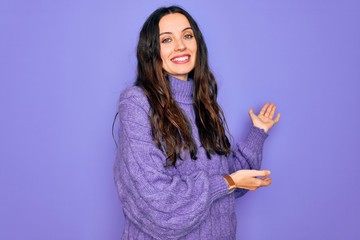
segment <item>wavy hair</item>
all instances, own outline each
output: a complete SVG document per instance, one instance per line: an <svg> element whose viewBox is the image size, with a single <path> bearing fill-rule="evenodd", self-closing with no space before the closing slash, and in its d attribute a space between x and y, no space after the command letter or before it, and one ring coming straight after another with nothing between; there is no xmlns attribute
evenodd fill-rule
<svg viewBox="0 0 360 240"><path fill-rule="evenodd" d="M208 158L211 158L211 154L229 155L230 151L230 143L224 127L227 127L223 112L217 102L217 86L215 78L208 65L208 54L206 45L202 34L196 22L187 11L177 6L171 6L157 9L148 17L141 29L137 49L137 77L135 85L143 89L151 107L150 118L153 139L156 144L167 156L167 161L166 166L175 166L177 159L181 159L183 151L188 151L192 159L197 159L197 148L193 138L189 122L171 95L171 91L166 74L162 68L163 64L160 55L159 24L160 19L166 15L175 13L179 13L185 16L188 20L193 31L197 44L197 50L195 66L188 76L194 79L193 105L195 112L198 130L201 143L205 150Z"/></svg>

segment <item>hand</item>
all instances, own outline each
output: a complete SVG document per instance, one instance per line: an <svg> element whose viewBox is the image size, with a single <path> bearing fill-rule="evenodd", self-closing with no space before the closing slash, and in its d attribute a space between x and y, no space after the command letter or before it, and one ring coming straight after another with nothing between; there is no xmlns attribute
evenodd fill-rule
<svg viewBox="0 0 360 240"><path fill-rule="evenodd" d="M280 119L280 114L279 112L274 120L273 118L275 113L276 107L276 105L272 104L266 103L262 108L259 114L258 115L254 114L254 111L251 107L249 110L249 114L251 119L254 126L264 130L266 132L268 132Z"/></svg>
<svg viewBox="0 0 360 240"><path fill-rule="evenodd" d="M249 190L255 190L260 187L268 186L270 185L272 181L270 177L267 177L272 173L268 170L240 170L235 172L230 175L233 180L234 181L237 188L241 188ZM258 177L262 177L263 178L258 178Z"/></svg>

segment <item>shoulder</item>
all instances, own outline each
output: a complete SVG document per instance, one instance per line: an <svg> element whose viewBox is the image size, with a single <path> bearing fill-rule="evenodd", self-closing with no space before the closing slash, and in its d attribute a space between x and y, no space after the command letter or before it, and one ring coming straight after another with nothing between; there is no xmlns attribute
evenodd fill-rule
<svg viewBox="0 0 360 240"><path fill-rule="evenodd" d="M119 104L133 103L132 104L138 105L147 109L149 108L149 105L148 100L144 92L140 87L136 86L130 86L122 91L121 95L120 93Z"/></svg>
<svg viewBox="0 0 360 240"><path fill-rule="evenodd" d="M120 95L120 102L129 100L129 101L148 102L147 99L147 98L144 92L140 87L136 86L130 86L123 90Z"/></svg>
<svg viewBox="0 0 360 240"><path fill-rule="evenodd" d="M134 118L142 116L144 117L148 115L150 107L148 100L144 92L140 87L136 86L132 86L123 90L121 94L120 95L118 108L119 114L127 118Z"/></svg>

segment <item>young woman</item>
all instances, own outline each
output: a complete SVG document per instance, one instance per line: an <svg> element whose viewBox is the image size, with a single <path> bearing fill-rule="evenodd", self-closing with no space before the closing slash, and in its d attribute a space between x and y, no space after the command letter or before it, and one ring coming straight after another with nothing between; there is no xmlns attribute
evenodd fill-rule
<svg viewBox="0 0 360 240"><path fill-rule="evenodd" d="M119 105L120 124L118 153L114 168L115 180L125 216L123 239L235 239L236 227L235 198L241 196L248 190L253 190L271 183L268 170L260 171L263 144L269 130L280 118L279 114L274 118L276 105L266 103L257 116L251 108L249 114L253 124L245 141L230 147L224 115L217 101L217 87L215 79L208 65L207 50L203 37L194 19L182 8L172 6L167 8L159 8L151 14L142 27L137 48L137 79L135 85L125 90L121 95Z"/></svg>

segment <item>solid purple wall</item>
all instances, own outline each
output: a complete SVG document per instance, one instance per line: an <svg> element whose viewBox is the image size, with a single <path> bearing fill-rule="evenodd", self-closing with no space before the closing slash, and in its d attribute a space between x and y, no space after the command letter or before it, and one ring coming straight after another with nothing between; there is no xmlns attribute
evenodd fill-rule
<svg viewBox="0 0 360 240"><path fill-rule="evenodd" d="M360 2L347 0L241 1L131 1L125 4L118 1L39 1L2 0L0 4L0 109L1 113L0 136L0 239L50 239L85 240L120 239L123 217L113 182L112 169L115 147L111 135L111 126L120 90L133 83L135 75L135 48L139 30L148 15L157 7L177 3L186 8L197 20L204 34L209 48L210 62L219 82L219 101L223 108L231 131L236 139L243 138L250 123L247 113L249 106L258 109L266 101L274 101L282 115L280 123L272 129L264 150L264 169L272 169L273 185L250 193L237 201L238 239L254 240L261 239L360 239L359 223L360 219L360 192L357 179L360 168L359 148L360 88Z"/></svg>

